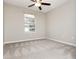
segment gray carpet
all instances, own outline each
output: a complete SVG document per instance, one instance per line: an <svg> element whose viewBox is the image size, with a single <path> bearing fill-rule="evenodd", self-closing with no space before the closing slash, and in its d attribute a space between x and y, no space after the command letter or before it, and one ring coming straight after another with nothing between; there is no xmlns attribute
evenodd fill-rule
<svg viewBox="0 0 79 59"><path fill-rule="evenodd" d="M71 46L56 42L51 40L44 39L42 40L35 40L23 42L8 44L4 45L4 59L76 59L75 56L75 47Z"/></svg>

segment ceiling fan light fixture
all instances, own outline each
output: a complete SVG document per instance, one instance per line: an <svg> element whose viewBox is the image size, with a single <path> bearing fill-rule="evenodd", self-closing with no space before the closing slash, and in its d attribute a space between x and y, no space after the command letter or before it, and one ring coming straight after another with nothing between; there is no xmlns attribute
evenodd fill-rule
<svg viewBox="0 0 79 59"><path fill-rule="evenodd" d="M29 7L35 6L39 8L39 10L42 10L42 6L41 8L42 5L49 6L52 4L50 3L46 3L42 1L44 0L30 0L35 3L28 6Z"/></svg>
<svg viewBox="0 0 79 59"><path fill-rule="evenodd" d="M41 3L35 3L35 6L39 7L40 5L41 7Z"/></svg>

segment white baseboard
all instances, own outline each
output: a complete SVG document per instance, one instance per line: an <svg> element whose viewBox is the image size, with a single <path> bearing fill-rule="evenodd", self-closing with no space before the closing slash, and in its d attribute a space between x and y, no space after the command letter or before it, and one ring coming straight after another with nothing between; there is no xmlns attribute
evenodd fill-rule
<svg viewBox="0 0 79 59"><path fill-rule="evenodd" d="M44 39L45 39L47 38L37 38L35 39L28 39L24 40L12 41L4 42L4 44L8 44L13 43L21 42L33 40ZM52 40L57 42L69 45L76 47L76 44L70 43L71 42L66 42L54 39L48 38L46 39Z"/></svg>
<svg viewBox="0 0 79 59"><path fill-rule="evenodd" d="M47 39L45 38L37 38L33 39L29 39L23 40L14 41L10 41L4 42L4 46L6 44L15 43L27 41L36 40L43 39Z"/></svg>
<svg viewBox="0 0 79 59"><path fill-rule="evenodd" d="M54 39L48 38L48 39L61 43L69 45L76 47L76 44L68 42L66 42Z"/></svg>

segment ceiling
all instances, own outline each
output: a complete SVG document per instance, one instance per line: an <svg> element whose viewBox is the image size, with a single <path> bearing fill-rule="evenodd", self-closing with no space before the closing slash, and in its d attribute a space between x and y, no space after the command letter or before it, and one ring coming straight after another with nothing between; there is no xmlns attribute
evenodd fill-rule
<svg viewBox="0 0 79 59"><path fill-rule="evenodd" d="M54 8L55 8L67 2L68 1L70 0L42 0L45 2L51 3L51 6L42 6L42 10L40 11L36 6L30 7L27 6L31 4L33 3L35 3L29 0L4 0L4 2L10 4L22 7L30 9L35 11L39 11L45 13L53 9Z"/></svg>

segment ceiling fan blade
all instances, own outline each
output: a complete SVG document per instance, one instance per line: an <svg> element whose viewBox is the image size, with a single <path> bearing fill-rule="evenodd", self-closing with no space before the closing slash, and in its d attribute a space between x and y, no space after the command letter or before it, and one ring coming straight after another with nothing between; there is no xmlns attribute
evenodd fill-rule
<svg viewBox="0 0 79 59"><path fill-rule="evenodd" d="M39 10L42 10L41 6L40 5Z"/></svg>
<svg viewBox="0 0 79 59"><path fill-rule="evenodd" d="M30 0L34 2L37 0Z"/></svg>
<svg viewBox="0 0 79 59"><path fill-rule="evenodd" d="M52 4L48 3L41 3L42 5L46 5L50 6Z"/></svg>
<svg viewBox="0 0 79 59"><path fill-rule="evenodd" d="M36 4L32 4L27 7L31 7L35 5Z"/></svg>

